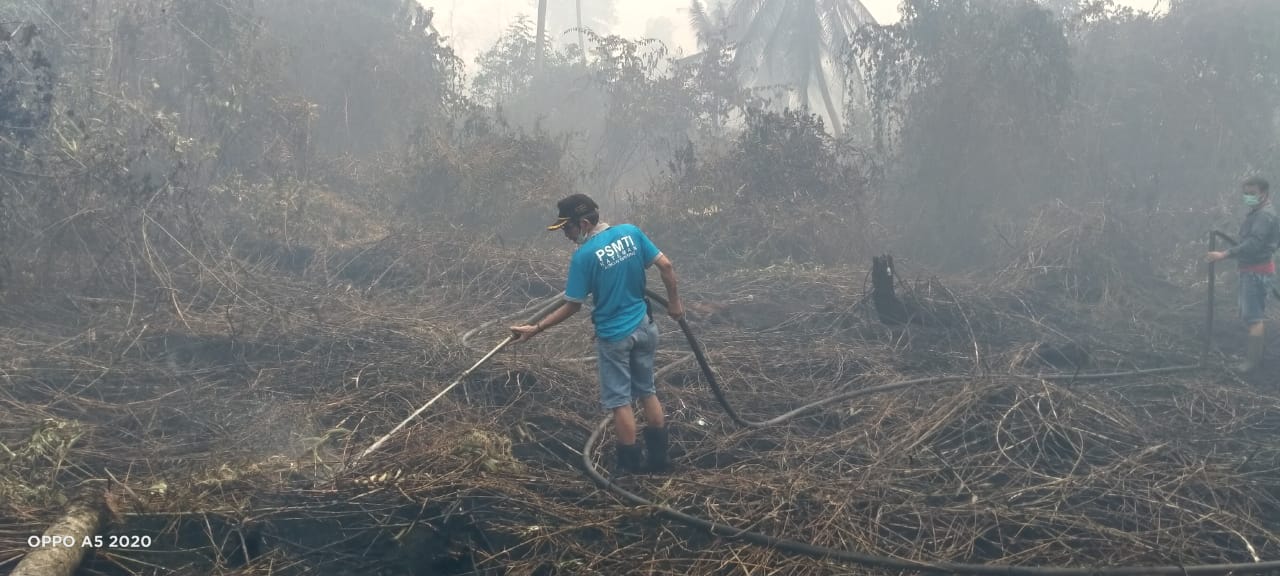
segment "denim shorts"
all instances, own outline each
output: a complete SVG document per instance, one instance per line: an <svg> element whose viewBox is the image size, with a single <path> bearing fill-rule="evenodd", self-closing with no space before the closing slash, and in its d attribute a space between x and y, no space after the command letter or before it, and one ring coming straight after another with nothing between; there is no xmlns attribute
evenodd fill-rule
<svg viewBox="0 0 1280 576"><path fill-rule="evenodd" d="M655 395L654 372L658 332L656 325L646 317L632 333L618 341L610 342L597 339L598 364L601 387L601 404L606 411L629 405L633 398L640 399Z"/></svg>
<svg viewBox="0 0 1280 576"><path fill-rule="evenodd" d="M1239 303L1241 318L1247 325L1265 321L1265 307L1273 279L1273 275L1242 271L1239 274Z"/></svg>

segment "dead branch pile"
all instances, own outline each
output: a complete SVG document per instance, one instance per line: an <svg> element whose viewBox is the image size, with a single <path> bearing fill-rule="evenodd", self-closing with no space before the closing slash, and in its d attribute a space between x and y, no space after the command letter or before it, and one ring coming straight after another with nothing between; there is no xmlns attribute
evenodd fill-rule
<svg viewBox="0 0 1280 576"><path fill-rule="evenodd" d="M4 309L0 345L0 570L8 569L58 512L62 493L89 478L113 481L111 532L153 536L148 550L100 550L87 561L101 573L294 573L693 574L777 573L803 575L849 573L846 567L721 540L655 519L596 489L577 467L578 452L600 414L588 320L579 318L499 357L348 475L336 476L337 464L387 431L477 358L458 338L480 322L509 315L561 289L565 253L511 253L492 243L404 235L326 258L303 277L225 257L171 274L177 297L126 294L42 299ZM1206 374L1072 385L1002 379L1000 372L1052 370L1036 352L1071 341L1088 350L1088 369L1174 364L1193 355L1196 310L1156 315L1101 313L1078 317L1079 304L1042 287L958 279L904 279L902 295L928 314L924 325L884 326L868 307L865 271L780 266L707 277L682 269L692 317L732 400L746 417L765 418L839 391L926 373L973 373L964 385L896 392L837 405L774 430L737 430L715 404L692 363L671 370L660 385L673 427L677 474L664 478L626 478L623 484L659 501L719 522L820 544L917 559L1072 565L1214 562L1280 558L1279 395ZM686 351L672 323L660 320L664 334L659 364L674 362ZM500 325L475 337L475 347L505 337Z"/></svg>

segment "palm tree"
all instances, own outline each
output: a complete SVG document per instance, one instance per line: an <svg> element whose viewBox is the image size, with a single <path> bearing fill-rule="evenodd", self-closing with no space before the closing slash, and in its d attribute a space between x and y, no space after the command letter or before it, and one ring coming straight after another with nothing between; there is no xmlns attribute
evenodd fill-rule
<svg viewBox="0 0 1280 576"><path fill-rule="evenodd" d="M731 31L731 40L737 44L736 57L741 63L740 69L749 74L749 81L786 84L798 88L801 106L808 110L812 100L811 89L816 88L825 108L834 133L838 138L842 133L840 117L831 94L831 84L841 85L844 67L839 64L839 58L849 48L852 35L861 26L877 22L860 0L734 0L727 13Z"/></svg>
<svg viewBox="0 0 1280 576"><path fill-rule="evenodd" d="M713 53L729 43L729 18L725 3L721 0L717 0L709 11L701 0L691 0L690 12L691 16L690 23L694 31L699 48L708 53Z"/></svg>

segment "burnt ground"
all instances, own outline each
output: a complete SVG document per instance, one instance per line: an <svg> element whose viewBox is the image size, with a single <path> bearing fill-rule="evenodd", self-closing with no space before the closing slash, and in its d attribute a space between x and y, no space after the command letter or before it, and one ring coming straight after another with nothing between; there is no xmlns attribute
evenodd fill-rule
<svg viewBox="0 0 1280 576"><path fill-rule="evenodd" d="M864 571L725 540L658 519L597 488L582 472L579 452L599 417L587 320L579 317L524 346L506 349L355 469L339 473L339 467L391 429L504 337L500 323L461 343L461 335L483 321L505 317L557 291L558 265L482 252L427 277L427 256L347 266L343 282L314 282L292 261L253 272L217 270L233 293L192 282L179 300L166 293L68 298L31 296L3 312L0 443L0 574L13 568L31 536L57 517L68 496L85 489L110 488L111 533L151 536L149 549L96 551L79 574L497 574L750 573L759 565L784 574L832 574ZM1060 371L1067 356L1084 371L1123 370L1195 362L1203 313L1196 291L1161 285L1163 305L1143 307L1125 299L1080 301L1041 279L985 284L961 278L915 276L900 262L898 294L919 312L922 321L887 325L875 313L864 269L775 268L686 275L690 316L736 409L758 420L842 391L921 375L972 374L964 383L858 398L766 430L740 430L724 415L692 362L669 369L659 384L671 421L677 473L668 478L624 478L621 483L651 499L716 521L829 546L911 558L1044 565L1236 562L1280 557L1277 387L1241 381L1220 369L1225 359L1215 351L1207 368L1173 375L1072 383L1004 379L1000 374ZM1228 351L1241 339L1229 302L1220 302L1217 346ZM674 323L661 319L663 366L684 356L684 342ZM606 439L601 465L612 466L611 440Z"/></svg>

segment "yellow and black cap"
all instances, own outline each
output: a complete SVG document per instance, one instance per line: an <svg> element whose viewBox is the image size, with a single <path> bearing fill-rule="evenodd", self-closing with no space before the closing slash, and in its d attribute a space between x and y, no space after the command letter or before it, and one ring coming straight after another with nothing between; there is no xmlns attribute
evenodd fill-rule
<svg viewBox="0 0 1280 576"><path fill-rule="evenodd" d="M584 194L574 194L563 199L557 203L558 215L556 222L546 228L550 231L559 230L572 221L576 221L598 211L598 205L589 197Z"/></svg>

